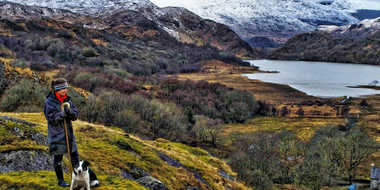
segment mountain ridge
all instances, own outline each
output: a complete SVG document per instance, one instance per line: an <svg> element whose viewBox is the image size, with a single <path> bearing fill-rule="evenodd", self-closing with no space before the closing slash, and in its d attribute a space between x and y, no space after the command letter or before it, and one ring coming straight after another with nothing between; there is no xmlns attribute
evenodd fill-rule
<svg viewBox="0 0 380 190"><path fill-rule="evenodd" d="M357 23L339 27L335 26L321 26L315 31L296 35L287 41L287 43L282 47L270 53L269 58L274 59L314 61L339 62L349 63L372 64L379 65L380 63L379 41L380 31L380 17L376 19L367 19Z"/></svg>
<svg viewBox="0 0 380 190"><path fill-rule="evenodd" d="M276 0L260 1L262 0L249 1L227 0L222 1L210 0L206 0L201 3L197 0L194 4L182 5L203 18L210 19L227 25L232 29L242 38L255 47L276 47L284 43L293 36L300 33L314 31L320 25L334 25L341 26L358 22L360 21L352 15L358 8L368 6L363 3L352 3L346 0L340 0L318 1L312 0L308 1L304 0L288 0L282 1ZM376 8L380 9L380 5Z"/></svg>
<svg viewBox="0 0 380 190"><path fill-rule="evenodd" d="M65 21L72 23L80 24L84 27L94 29L104 29L112 27L106 23L111 23L114 15L123 12L128 12L146 17L145 22L153 22L157 25L159 30L164 31L171 36L181 42L202 45L210 44L222 50L236 55L240 57L245 57L258 58L260 53L251 47L246 42L239 38L237 34L223 25L210 20L206 20L183 8L159 8L149 1L145 0L122 0L112 1L112 5L117 4L118 6L111 8L104 3L108 1L88 1L91 3L81 3L82 1L56 1L52 0L42 1L31 1L23 2L18 0L14 0L10 2L6 1L0 1L3 18L14 20L16 18L37 18L48 17L56 20ZM217 32L221 30L229 30L221 34L226 36L218 36ZM204 35L205 30L209 31L209 34ZM189 24L193 29L186 28ZM60 7L60 9L50 8L51 7ZM47 3L52 1L51 5ZM122 19L119 23L123 23Z"/></svg>

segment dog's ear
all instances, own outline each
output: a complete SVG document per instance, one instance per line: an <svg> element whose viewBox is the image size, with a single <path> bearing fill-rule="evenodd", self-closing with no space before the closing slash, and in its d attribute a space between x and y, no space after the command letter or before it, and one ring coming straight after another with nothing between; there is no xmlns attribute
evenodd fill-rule
<svg viewBox="0 0 380 190"><path fill-rule="evenodd" d="M87 161L83 161L83 166L85 167L87 167L91 164Z"/></svg>
<svg viewBox="0 0 380 190"><path fill-rule="evenodd" d="M75 159L72 159L72 166L74 167L78 167L79 165L79 161L80 163L79 158Z"/></svg>

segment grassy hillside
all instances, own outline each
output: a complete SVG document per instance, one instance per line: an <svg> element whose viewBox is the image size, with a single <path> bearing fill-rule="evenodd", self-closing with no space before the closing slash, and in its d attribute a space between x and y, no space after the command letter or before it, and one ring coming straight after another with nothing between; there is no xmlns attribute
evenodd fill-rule
<svg viewBox="0 0 380 190"><path fill-rule="evenodd" d="M163 139L159 139L152 141L143 140L133 136L129 136L118 129L93 124L81 121L75 121L74 126L79 150L80 158L91 162L91 167L97 174L101 184L97 189L145 189L138 183L122 177L123 171L133 173L133 169L139 168L147 173L163 182L170 189L182 189L192 187L197 187L200 189L249 189L241 183L222 177L219 173L222 171L232 177L236 177L236 175L225 162L211 156L204 150L187 146L182 144L171 142ZM0 189L14 188L21 189L60 189L56 183L55 175L53 171L36 171L32 172L22 171L6 173L0 174ZM0 113L0 115L5 115L26 120L38 124L31 129L47 134L46 122L42 113ZM16 147L8 146L2 146L1 152L6 152L18 150L42 150L47 151L46 147L37 146L34 142L19 140ZM167 155L184 165L179 167L170 166L159 157L163 154ZM3 129L17 124L10 122L7 123L1 118L2 139L4 143L4 135L9 135ZM202 182L195 177L194 173L199 174L204 181ZM66 182L70 177L65 175ZM63 161L67 164L67 158Z"/></svg>

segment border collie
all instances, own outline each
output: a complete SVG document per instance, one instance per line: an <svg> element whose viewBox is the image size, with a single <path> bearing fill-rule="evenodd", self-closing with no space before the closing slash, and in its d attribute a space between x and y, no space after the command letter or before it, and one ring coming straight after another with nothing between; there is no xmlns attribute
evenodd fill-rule
<svg viewBox="0 0 380 190"><path fill-rule="evenodd" d="M90 173L91 171L88 166L91 164L87 161L75 161L73 164L73 168L72 179L70 189L71 190L81 189L90 190L90 186L96 186L99 184L98 180L94 180L90 181Z"/></svg>

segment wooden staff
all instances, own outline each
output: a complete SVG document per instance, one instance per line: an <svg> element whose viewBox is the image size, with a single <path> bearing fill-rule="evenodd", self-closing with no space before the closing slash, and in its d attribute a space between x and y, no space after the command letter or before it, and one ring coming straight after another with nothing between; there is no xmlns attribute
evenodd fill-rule
<svg viewBox="0 0 380 190"><path fill-rule="evenodd" d="M72 168L70 150L69 141L68 132L66 123L66 119L64 117L64 127L66 139L67 150L68 154L69 164L69 175L71 178ZM64 102L66 103L61 104L61 110L64 111L65 106L68 108L70 108L70 104L68 102Z"/></svg>

